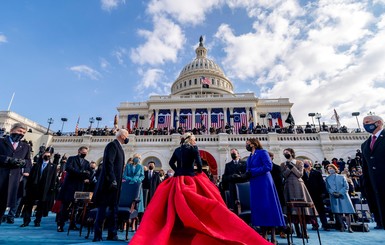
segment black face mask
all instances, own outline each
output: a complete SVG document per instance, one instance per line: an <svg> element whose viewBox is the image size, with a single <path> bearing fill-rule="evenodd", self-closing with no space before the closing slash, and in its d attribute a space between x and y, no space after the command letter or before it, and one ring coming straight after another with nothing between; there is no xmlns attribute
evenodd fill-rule
<svg viewBox="0 0 385 245"><path fill-rule="evenodd" d="M155 168L153 166L149 166L149 170L153 170Z"/></svg>
<svg viewBox="0 0 385 245"><path fill-rule="evenodd" d="M234 160L238 159L237 158L237 154L233 153L231 153L231 158Z"/></svg>
<svg viewBox="0 0 385 245"><path fill-rule="evenodd" d="M246 150L250 152L252 151L252 148L250 144L247 144L246 146Z"/></svg>
<svg viewBox="0 0 385 245"><path fill-rule="evenodd" d="M130 139L126 138L124 140L124 144L128 144L129 140Z"/></svg>
<svg viewBox="0 0 385 245"><path fill-rule="evenodd" d="M10 138L11 138L13 142L19 142L24 136L23 134L13 133L10 134Z"/></svg>
<svg viewBox="0 0 385 245"><path fill-rule="evenodd" d="M284 157L287 159L290 159L291 155L292 154L286 153L284 153Z"/></svg>
<svg viewBox="0 0 385 245"><path fill-rule="evenodd" d="M44 157L43 155L43 160L48 161L50 160L50 156L46 155Z"/></svg>
<svg viewBox="0 0 385 245"><path fill-rule="evenodd" d="M85 158L87 154L79 154L80 159L81 158Z"/></svg>

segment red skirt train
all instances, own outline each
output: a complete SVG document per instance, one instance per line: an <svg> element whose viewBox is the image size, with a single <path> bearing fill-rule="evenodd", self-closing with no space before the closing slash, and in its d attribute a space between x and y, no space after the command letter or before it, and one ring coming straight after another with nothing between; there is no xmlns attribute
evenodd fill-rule
<svg viewBox="0 0 385 245"><path fill-rule="evenodd" d="M244 245L271 244L264 239L255 231L237 216L227 208L216 186L207 178L205 174L199 174L196 176L180 176L170 178L159 185L144 214L143 219L136 233L128 244L149 245L174 245L186 244L203 245L207 244L214 245Z"/></svg>

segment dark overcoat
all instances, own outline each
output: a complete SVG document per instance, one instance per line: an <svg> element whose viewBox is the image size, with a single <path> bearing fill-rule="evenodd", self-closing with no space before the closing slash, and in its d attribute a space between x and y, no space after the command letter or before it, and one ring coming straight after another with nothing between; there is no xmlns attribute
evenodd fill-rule
<svg viewBox="0 0 385 245"><path fill-rule="evenodd" d="M328 193L326 189L325 181L323 179L322 175L319 171L312 169L311 170L308 175L307 175L305 171L304 170L302 178L306 186L315 205L318 212L324 212L324 210L323 197Z"/></svg>
<svg viewBox="0 0 385 245"><path fill-rule="evenodd" d="M90 167L89 163L85 158L81 164L81 159L79 155L76 156L70 156L66 163L66 174L63 185L62 185L57 199L63 202L70 202L74 200L74 193L77 191L83 191L84 185L84 180L88 178L81 172L87 170L91 173L92 169Z"/></svg>
<svg viewBox="0 0 385 245"><path fill-rule="evenodd" d="M116 138L113 142L108 143L104 151L102 168L100 174L94 193L93 200L96 206L116 204L119 202L121 185L122 181L123 168L125 161L125 157L124 152L122 146ZM113 181L117 181L117 189L110 187Z"/></svg>
<svg viewBox="0 0 385 245"><path fill-rule="evenodd" d="M377 223L380 221L384 227L385 225L385 180L384 176L385 170L385 130L382 130L379 136L376 140L372 150L370 149L371 137L369 137L361 146L361 150L363 155L362 170L363 168L364 187L366 192L369 205L371 210L374 214L378 216Z"/></svg>
<svg viewBox="0 0 385 245"><path fill-rule="evenodd" d="M18 189L22 173L19 168L15 168L11 169L6 166L6 158L9 157L17 158L26 160L26 164L24 172L28 173L32 166L30 158L30 147L27 143L20 141L16 149L14 149L8 136L0 139L0 216L3 214L7 205L7 201L9 206L15 206L17 197Z"/></svg>

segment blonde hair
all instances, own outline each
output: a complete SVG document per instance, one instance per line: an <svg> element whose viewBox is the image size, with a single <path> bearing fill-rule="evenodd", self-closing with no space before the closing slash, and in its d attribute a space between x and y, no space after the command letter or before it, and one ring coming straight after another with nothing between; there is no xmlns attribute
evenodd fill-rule
<svg viewBox="0 0 385 245"><path fill-rule="evenodd" d="M196 139L194 134L190 133L192 132L189 132L185 133L182 137L181 143L186 144L192 145Z"/></svg>

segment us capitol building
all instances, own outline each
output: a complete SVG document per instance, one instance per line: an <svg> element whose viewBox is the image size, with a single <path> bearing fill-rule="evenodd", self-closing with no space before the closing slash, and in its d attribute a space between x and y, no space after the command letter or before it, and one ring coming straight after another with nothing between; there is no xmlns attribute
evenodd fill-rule
<svg viewBox="0 0 385 245"><path fill-rule="evenodd" d="M273 132L258 134L239 134L238 130L243 126L256 125L279 125L283 127L289 126L285 121L293 105L288 98L259 99L254 93L235 93L233 84L225 75L221 68L212 60L207 57L207 50L204 46L202 37L195 51L197 57L183 67L178 77L171 87L171 94L151 96L144 102L123 102L117 107L118 113L118 127L127 129L132 132L135 128L154 129L177 129L190 130L194 128L207 128L202 134L196 135L198 147L202 158L213 175L223 175L225 163L230 161L230 149L237 148L244 159L249 155L245 148L245 143L248 137L257 137L261 142L264 148L274 153L276 163L283 161L282 150L289 147L296 151L297 158L305 158L314 161L322 161L324 157L328 159L355 155L356 150L368 136L366 133L335 133L323 132L307 134L281 134ZM53 145L55 151L68 156L77 154L77 149L83 145L89 147L88 160L101 161L106 144L114 140L115 136L94 136L90 135L74 136L55 136L43 134L44 128L12 112L0 112L0 127L8 128L13 123L19 121L26 123L35 133L31 136L36 148L42 144ZM129 137L129 143L124 148L127 159L135 153L140 153L142 157L142 165L151 160L155 162L157 168L169 169L168 162L175 148L179 146L180 137L178 133L163 135L144 135L131 133ZM232 127L233 133L229 134L224 132L226 125ZM216 133L210 133L210 128L215 129Z"/></svg>

